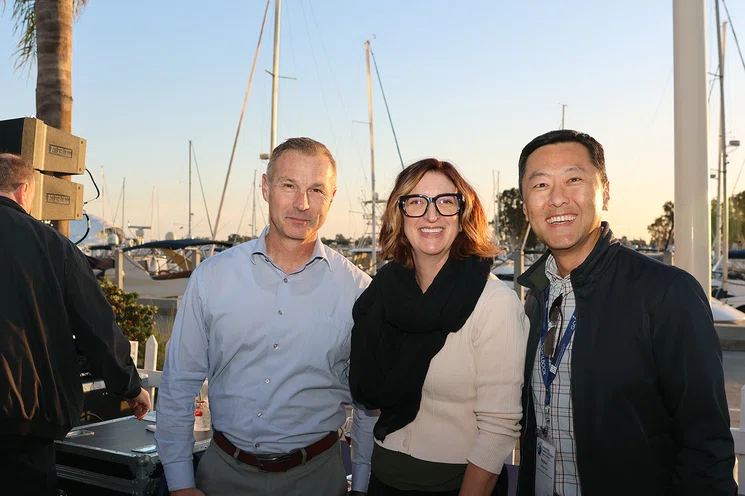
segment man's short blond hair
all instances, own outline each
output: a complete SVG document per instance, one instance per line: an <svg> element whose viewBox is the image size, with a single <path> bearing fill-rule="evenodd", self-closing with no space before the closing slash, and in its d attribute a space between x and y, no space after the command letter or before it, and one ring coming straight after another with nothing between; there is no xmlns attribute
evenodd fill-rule
<svg viewBox="0 0 745 496"><path fill-rule="evenodd" d="M34 184L34 169L31 163L22 158L21 156L9 153L2 153L0 156L0 192L9 193L17 189L22 184L26 182L30 184Z"/></svg>
<svg viewBox="0 0 745 496"><path fill-rule="evenodd" d="M288 139L279 145L275 147L271 154L266 173L269 179L272 180L275 168L275 164L284 153L292 150L304 155L312 157L324 157L328 159L331 165L332 175L335 182L336 176L336 163L331 153L325 145L315 140L305 137L299 137Z"/></svg>

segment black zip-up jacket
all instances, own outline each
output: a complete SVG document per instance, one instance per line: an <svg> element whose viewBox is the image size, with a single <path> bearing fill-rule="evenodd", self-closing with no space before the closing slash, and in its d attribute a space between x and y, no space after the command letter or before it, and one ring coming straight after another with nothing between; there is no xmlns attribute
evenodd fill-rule
<svg viewBox="0 0 745 496"><path fill-rule="evenodd" d="M132 399L140 393L141 381L130 355L130 344L116 324L113 311L83 254L73 243L53 229L30 216L14 200L0 196L0 341L0 434L23 435L62 440L72 426L77 425L83 406L83 395L76 344L88 360L92 374L103 379L109 392Z"/></svg>
<svg viewBox="0 0 745 496"><path fill-rule="evenodd" d="M575 295L577 320L571 356L571 389L577 468L583 496L734 495L734 443L731 435L720 348L707 296L697 281L685 271L656 261L618 243L604 221L599 240L589 256L570 276ZM518 495L534 496L536 421L531 379L546 315L545 292L549 285L545 272L547 253L517 280L529 289L525 305L531 324L527 350L522 402L523 408Z"/></svg>

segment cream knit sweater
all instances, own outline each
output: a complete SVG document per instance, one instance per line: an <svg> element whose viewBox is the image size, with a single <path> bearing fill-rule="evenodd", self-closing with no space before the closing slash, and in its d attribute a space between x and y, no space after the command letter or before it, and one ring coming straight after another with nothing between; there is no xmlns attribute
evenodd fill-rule
<svg viewBox="0 0 745 496"><path fill-rule="evenodd" d="M491 274L473 312L459 332L449 334L444 346L431 362L423 387L423 395L420 409L414 421L403 428L388 435L384 442L375 441L386 449L405 453L419 459L437 462L462 464L468 461L492 473L499 473L505 460L513 449L519 436L519 422L522 416L521 395L529 323L516 292Z"/></svg>

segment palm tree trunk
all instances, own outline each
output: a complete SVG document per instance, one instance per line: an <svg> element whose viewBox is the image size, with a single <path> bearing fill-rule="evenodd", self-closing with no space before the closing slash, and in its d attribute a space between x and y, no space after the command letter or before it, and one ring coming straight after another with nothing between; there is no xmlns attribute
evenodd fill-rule
<svg viewBox="0 0 745 496"><path fill-rule="evenodd" d="M73 0L35 0L37 54L36 116L48 125L70 133L72 120L72 85L71 81L72 61L72 27L74 7ZM69 221L53 221L53 226L61 233L69 237ZM71 180L71 176L59 176L64 179Z"/></svg>

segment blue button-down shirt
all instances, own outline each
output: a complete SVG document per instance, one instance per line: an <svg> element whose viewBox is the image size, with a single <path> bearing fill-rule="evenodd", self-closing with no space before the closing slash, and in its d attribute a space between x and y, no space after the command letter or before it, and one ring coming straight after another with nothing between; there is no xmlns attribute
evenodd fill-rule
<svg viewBox="0 0 745 496"><path fill-rule="evenodd" d="M267 227L258 238L206 259L192 274L176 316L158 393L156 440L170 490L195 486L192 464L194 399L206 377L209 381L209 399L212 424L240 449L255 454L279 454L306 447L341 427L346 421L345 405L353 403L348 386L348 377L353 303L370 282L370 277L336 252L327 248L317 239L310 261L288 275L271 261L266 248ZM372 429L376 419L373 413L356 407L352 438L353 489L363 491L367 488L373 442Z"/></svg>

